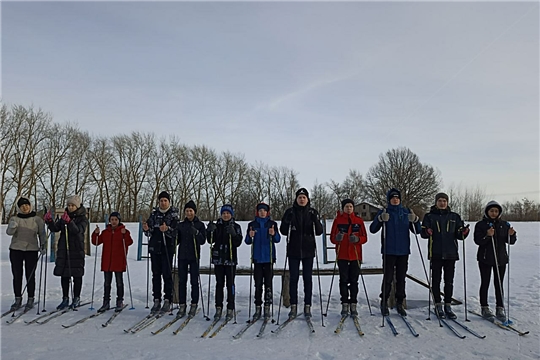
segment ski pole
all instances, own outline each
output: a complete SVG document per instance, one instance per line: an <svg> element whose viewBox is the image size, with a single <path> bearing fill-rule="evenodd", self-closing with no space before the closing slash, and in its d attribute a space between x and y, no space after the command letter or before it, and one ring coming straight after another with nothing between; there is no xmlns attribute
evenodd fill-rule
<svg viewBox="0 0 540 360"><path fill-rule="evenodd" d="M327 316L328 312L331 295L332 291L335 274L335 272L338 260L339 251L341 243L342 242L338 243L336 253L336 258L334 264L331 281L328 298L327 302L326 311L326 312L322 315Z"/></svg>
<svg viewBox="0 0 540 360"><path fill-rule="evenodd" d="M315 223L313 223L313 231L315 247L315 251L317 268L318 285L319 289L319 297L320 303L321 319L322 327L325 327L324 320L323 312L322 293L321 283L320 274L320 270L318 258L318 253L317 249L316 240Z"/></svg>
<svg viewBox="0 0 540 360"><path fill-rule="evenodd" d="M252 242L251 245L251 249L250 268L250 281L249 290L250 288L249 295L249 301L248 314L248 318L247 322L249 323L251 319L251 309L252 295L252 291L253 271L253 249L254 237L251 237Z"/></svg>
<svg viewBox="0 0 540 360"><path fill-rule="evenodd" d="M201 300L203 313L203 316L207 321L210 320L209 316L205 313L204 299L202 287L202 283L201 279L200 272L199 270L198 273L198 285L200 293ZM199 254L197 250L197 243L195 235L193 233L193 242L195 255L197 263L197 266L198 270L200 269L200 258ZM191 270L191 264L190 266L190 272ZM208 313L209 311L209 306L208 308ZM190 226L194 226L193 224Z"/></svg>
<svg viewBox="0 0 540 360"><path fill-rule="evenodd" d="M133 305L132 290L131 288L130 277L129 269L127 255L127 249L125 243L125 238L123 233L122 239L126 265L127 279L128 277L128 284L130 295L131 306L129 310L133 310L135 309Z"/></svg>
<svg viewBox="0 0 540 360"><path fill-rule="evenodd" d="M72 274L70 254L69 244L68 231L67 224L64 224L65 234L66 245L66 249L68 264L69 284L69 288L71 289L72 301L74 298L74 286L72 282Z"/></svg>
<svg viewBox="0 0 540 360"><path fill-rule="evenodd" d="M464 297L465 321L468 322L469 322L467 312L468 314L467 305L467 293L466 274L466 260L465 253L466 255L465 249L466 245L465 243L465 239L463 239L463 263L464 283ZM466 226L469 227L469 225Z"/></svg>
<svg viewBox="0 0 540 360"><path fill-rule="evenodd" d="M167 247L166 237L164 232L162 232L163 241L164 245L165 253L168 267L170 276L171 278L171 283L172 281L172 267L171 263L172 261L172 257L169 258L169 253ZM170 305L170 313L171 315L173 311L172 310L173 306L172 301L172 294L166 294L171 296Z"/></svg>
<svg viewBox="0 0 540 360"><path fill-rule="evenodd" d="M362 280L364 290L366 297L367 302L371 317L376 315L372 313L372 312L368 295L364 279L360 261L356 247L354 247L356 257L360 275Z"/></svg>
<svg viewBox="0 0 540 360"><path fill-rule="evenodd" d="M284 265L282 278L281 287L280 299L278 309L278 313L276 325L279 325L279 321L283 296L283 285L284 281L283 281L286 271L287 264L288 258L288 251L289 239L291 231L291 224L289 224L289 227L286 242L286 252L285 261Z"/></svg>
<svg viewBox="0 0 540 360"><path fill-rule="evenodd" d="M150 258L149 245L150 238L147 234L147 253L146 262L147 266L146 277L146 307L144 308L148 309L149 307L149 274L150 270L149 265Z"/></svg>
<svg viewBox="0 0 540 360"><path fill-rule="evenodd" d="M498 258L498 254L496 250L495 241L495 237L491 235L492 240L492 244L495 262L497 277L500 293L501 298L503 307L504 307L504 293L501 280L500 273Z"/></svg>
<svg viewBox="0 0 540 360"><path fill-rule="evenodd" d="M383 316L382 317L382 323L381 327L384 327L384 319L385 317L383 309L387 306L386 303L386 269L387 264L386 253L386 223L384 220L382 226L383 248L383 276L382 289L381 312ZM382 213L386 212L385 208Z"/></svg>
<svg viewBox="0 0 540 360"><path fill-rule="evenodd" d="M213 230L210 234L209 259L209 272L208 285L208 289L207 304L208 312L210 312L210 305L211 285L212 265L212 257L213 237ZM207 321L211 320L208 316Z"/></svg>
<svg viewBox="0 0 540 360"><path fill-rule="evenodd" d="M510 319L510 263L510 236L508 232L507 244L508 243L507 248L508 246L508 264L507 285L507 324L509 325L513 323ZM509 223L507 221L507 226L511 227Z"/></svg>
<svg viewBox="0 0 540 360"><path fill-rule="evenodd" d="M94 310L93 304L94 300L95 280L97 264L97 255L98 249L97 240L95 244L94 263L93 275L92 288L92 293L91 302L89 310ZM107 225L108 220L107 218L107 214L104 215L105 219L105 228Z"/></svg>
<svg viewBox="0 0 540 360"><path fill-rule="evenodd" d="M38 298L37 315L41 314L40 313L41 294L42 275L43 269L43 257L40 252L39 260L40 262L40 272L39 281L38 294Z"/></svg>
<svg viewBox="0 0 540 360"><path fill-rule="evenodd" d="M48 263L48 251L50 248L52 252L52 245L53 241L50 239L55 235L50 230L46 241L50 241L50 242L49 246L46 246L47 250L45 254L45 275L44 279L43 304L43 308L42 312L46 312L47 310L45 309L46 295L47 281L47 277L48 269L47 271Z"/></svg>

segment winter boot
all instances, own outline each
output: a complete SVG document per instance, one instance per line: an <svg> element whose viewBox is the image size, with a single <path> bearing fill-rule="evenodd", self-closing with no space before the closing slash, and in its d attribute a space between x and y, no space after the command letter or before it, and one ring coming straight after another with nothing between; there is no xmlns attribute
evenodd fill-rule
<svg viewBox="0 0 540 360"><path fill-rule="evenodd" d="M389 316L389 309L386 301L381 300L380 305L381 312L383 316Z"/></svg>
<svg viewBox="0 0 540 360"><path fill-rule="evenodd" d="M171 305L169 300L168 299L164 299L163 303L163 307L162 305L160 312L164 313L168 313L171 309Z"/></svg>
<svg viewBox="0 0 540 360"><path fill-rule="evenodd" d="M489 306L482 306L481 309L481 313L482 317L490 321L494 321L494 315L490 309Z"/></svg>
<svg viewBox="0 0 540 360"><path fill-rule="evenodd" d="M161 308L161 300L159 299L154 299L154 304L151 309L151 313L154 313L152 314L159 312Z"/></svg>
<svg viewBox="0 0 540 360"><path fill-rule="evenodd" d="M260 306L256 306L254 315L253 316L253 320L258 320L261 316L262 311L262 307L259 305Z"/></svg>
<svg viewBox="0 0 540 360"><path fill-rule="evenodd" d="M229 321L233 319L234 315L234 309L227 309L226 316L226 321Z"/></svg>
<svg viewBox="0 0 540 360"><path fill-rule="evenodd" d="M15 301L11 306L10 311L15 311L19 309L22 305L22 297L15 297Z"/></svg>
<svg viewBox="0 0 540 360"><path fill-rule="evenodd" d="M34 297L29 297L25 306L25 307L24 311L27 312L33 308L34 307L34 303L35 299Z"/></svg>
<svg viewBox="0 0 540 360"><path fill-rule="evenodd" d="M444 312L442 303L436 303L435 306L435 313L438 318L445 318L445 314Z"/></svg>
<svg viewBox="0 0 540 360"><path fill-rule="evenodd" d="M350 305L347 303L342 303L341 317L342 316L347 316L349 315Z"/></svg>
<svg viewBox="0 0 540 360"><path fill-rule="evenodd" d="M80 297L74 297L72 302L70 306L71 309L74 309L80 306Z"/></svg>
<svg viewBox="0 0 540 360"><path fill-rule="evenodd" d="M63 299L61 303L57 306L57 310L63 310L69 307L69 297L63 297Z"/></svg>
<svg viewBox="0 0 540 360"><path fill-rule="evenodd" d="M403 316L407 316L406 310L404 308L402 303L397 303L396 305L396 309L399 315Z"/></svg>
<svg viewBox="0 0 540 360"><path fill-rule="evenodd" d="M271 316L271 309L270 305L265 305L264 308L264 317L265 319L269 319Z"/></svg>
<svg viewBox="0 0 540 360"><path fill-rule="evenodd" d="M190 307L188 314L188 316L193 317L195 316L197 311L198 305L199 304L191 304Z"/></svg>
<svg viewBox="0 0 540 360"><path fill-rule="evenodd" d="M222 307L216 307L216 311L214 317L215 320L220 319L222 315Z"/></svg>
<svg viewBox="0 0 540 360"><path fill-rule="evenodd" d="M179 309L176 315L179 318L181 318L185 316L186 312L186 304L180 304L179 307Z"/></svg>
<svg viewBox="0 0 540 360"><path fill-rule="evenodd" d="M307 303L304 307L304 316L307 317L312 317L311 310L311 305L307 305Z"/></svg>
<svg viewBox="0 0 540 360"><path fill-rule="evenodd" d="M105 312L106 311L110 309L110 300L104 298L103 301L103 305L96 311L99 313Z"/></svg>
<svg viewBox="0 0 540 360"><path fill-rule="evenodd" d="M117 298L116 303L115 312L119 312L123 310L124 306L123 299L121 298Z"/></svg>
<svg viewBox="0 0 540 360"><path fill-rule="evenodd" d="M297 314L297 304L292 304L291 307L290 311L288 315L289 318L296 318Z"/></svg>
<svg viewBox="0 0 540 360"><path fill-rule="evenodd" d="M455 319L457 318L456 314L452 311L451 304L449 303L445 303L444 307L444 311L447 318L451 319Z"/></svg>
<svg viewBox="0 0 540 360"><path fill-rule="evenodd" d="M501 322L504 323L508 320L507 319L504 307L497 306L496 309L496 313L495 317Z"/></svg>
<svg viewBox="0 0 540 360"><path fill-rule="evenodd" d="M357 305L356 303L351 303L350 306L350 315L354 317L358 316Z"/></svg>

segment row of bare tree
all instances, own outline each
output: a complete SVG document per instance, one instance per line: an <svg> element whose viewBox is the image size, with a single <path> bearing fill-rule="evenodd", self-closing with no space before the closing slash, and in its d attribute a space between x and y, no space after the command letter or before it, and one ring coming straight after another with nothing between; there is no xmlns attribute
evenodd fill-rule
<svg viewBox="0 0 540 360"><path fill-rule="evenodd" d="M76 193L80 195L92 221L101 221L104 214L119 210L124 221L137 221L140 216L146 217L157 202L158 192L165 190L171 194L173 204L181 209L188 200L193 199L198 207L198 216L205 220L217 219L220 205L231 202L235 209L235 217L239 220L253 219L255 205L262 200L269 203L275 218L280 218L286 208L292 205L296 190L303 185L298 183L298 173L286 167L271 167L262 163L248 164L243 155L226 152L219 153L205 146L187 146L174 136L167 139L137 132L106 137L90 135L73 124L61 124L53 122L52 116L39 109L17 105L9 107L3 103L0 109L0 154L1 166L0 181L1 189L0 198L3 224L16 210L15 200L21 195L30 197L39 211L47 207L63 207L67 197ZM430 165L421 163L417 155L406 148L397 148L380 155L379 161L366 172L365 179L358 170L351 170L342 183L334 181L324 184L315 184L310 190L311 203L322 215L333 217L343 198L351 198L357 203L365 201L380 206L385 206L387 190L394 186L402 191L403 203L422 215L428 209L441 186L441 179L438 171ZM485 196L480 190L460 192L449 193L466 220L481 217Z"/></svg>

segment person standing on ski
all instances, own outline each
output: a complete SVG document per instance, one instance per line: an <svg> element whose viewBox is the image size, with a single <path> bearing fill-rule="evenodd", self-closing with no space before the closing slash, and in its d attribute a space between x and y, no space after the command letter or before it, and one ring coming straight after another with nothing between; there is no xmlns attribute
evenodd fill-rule
<svg viewBox="0 0 540 360"><path fill-rule="evenodd" d="M179 310L176 316L183 317L186 312L187 285L188 271L190 275L191 293L191 304L189 312L189 316L195 316L197 310L199 299L199 277L200 255L200 248L205 242L205 226L196 215L197 209L196 204L191 200L185 204L184 209L185 218L178 226L178 266L179 288Z"/></svg>
<svg viewBox="0 0 540 360"><path fill-rule="evenodd" d="M171 206L170 196L166 191L162 191L158 196L159 206L154 208L148 220L142 224L146 236L150 238L148 244L148 249L150 254L152 273L152 281L153 305L151 309L151 313L156 313L160 311L164 313L170 311L173 293L172 266L177 231L176 227L179 220L179 213L178 208ZM162 277L164 284L164 297L163 306L161 305L162 287Z"/></svg>
<svg viewBox="0 0 540 360"><path fill-rule="evenodd" d="M133 243L130 233L121 222L121 217L119 212L112 212L109 217L109 223L105 229L101 233L98 224L92 234L92 244L97 246L103 244L101 264L101 270L104 274L104 290L103 305L98 310L98 312L104 312L110 309L111 290L113 274L114 274L116 285L116 296L115 311L119 312L123 309L124 291L123 273L126 272L128 247Z"/></svg>
<svg viewBox="0 0 540 360"><path fill-rule="evenodd" d="M67 198L67 206L63 215L58 220L54 221L50 212L45 213L44 220L51 232L60 232L56 250L56 255L55 266L53 274L60 277L63 297L61 304L56 307L60 310L65 309L68 307L75 308L80 305L80 296L82 288L82 280L84 273L85 260L84 241L84 236L88 223L86 216L86 209L81 203L81 199L77 194ZM71 278L73 278L73 296L72 303L69 305L69 295Z"/></svg>
<svg viewBox="0 0 540 360"><path fill-rule="evenodd" d="M25 312L33 308L35 296L35 275L39 251L43 256L46 251L46 236L44 222L40 217L36 216L36 212L32 211L32 207L28 198L24 197L20 197L17 202L18 211L17 215L12 217L9 221L6 233L12 237L9 249L9 256L13 278L13 288L15 300L10 309L12 311L18 310L22 305L22 291L23 269L26 278L28 299L25 308Z"/></svg>
<svg viewBox="0 0 540 360"><path fill-rule="evenodd" d="M280 242L281 238L278 229L277 223L270 218L270 206L265 203L259 203L256 207L257 214L254 220L248 224L248 230L244 241L247 245L251 245L251 260L254 266L255 298L255 309L254 320L261 317L262 306L263 285L264 283L264 316L266 319L270 318L270 308L273 298L273 265L276 260L276 251L275 244Z"/></svg>
<svg viewBox="0 0 540 360"><path fill-rule="evenodd" d="M350 199L345 199L341 202L342 210L338 211L332 225L330 237L331 242L336 245L336 259L339 270L339 287L340 291L342 308L341 315L344 316L349 315L354 316L358 316L357 305L358 285L358 281L360 273L360 263L362 260L362 244L367 243L367 235L363 219L354 213L354 202Z"/></svg>
<svg viewBox="0 0 540 360"><path fill-rule="evenodd" d="M509 261L509 257L506 249L506 244L515 244L517 240L516 232L509 223L501 219L502 211L500 204L495 201L489 201L485 208L483 219L476 223L474 231L474 241L478 246L477 259L481 277L481 281L479 293L482 317L492 320L494 316L488 304L488 292L492 271L494 276L494 283L496 299L496 312L495 317L502 322L507 321L503 300L503 282L506 269L506 265Z"/></svg>
<svg viewBox="0 0 540 360"><path fill-rule="evenodd" d="M234 317L235 305L235 281L236 265L238 264L237 249L241 244L243 239L241 227L234 221L234 209L230 204L226 204L221 207L220 212L221 216L216 223L210 223L207 228L207 239L211 246L212 262L214 269L216 281L215 296L215 303L216 311L214 318L219 319L222 313L224 298L224 286L227 285L227 305L226 320L230 320Z"/></svg>
<svg viewBox="0 0 540 360"><path fill-rule="evenodd" d="M405 280L408 267L408 262L410 251L410 235L409 231L414 233L419 234L421 230L419 219L412 210L402 206L401 201L401 192L393 187L387 193L388 206L379 211L370 226L370 232L374 234L378 232L384 225L384 230L381 234L381 250L383 262L383 281L381 286L380 303L381 313L385 316L389 315L388 303L391 287L395 271L396 281L396 309L401 316L407 316L402 302L406 299Z"/></svg>
<svg viewBox="0 0 540 360"><path fill-rule="evenodd" d="M422 223L421 237L428 240L428 258L430 261L430 267L432 275L431 282L435 306L435 312L438 317L456 319L457 317L451 308L451 304L453 293L453 283L455 271L455 264L459 257L459 249L457 240L463 240L469 235L469 228L465 227L460 215L451 211L448 205L448 195L442 192L435 195L435 203L424 217ZM440 285L444 269L444 312L440 292Z"/></svg>
<svg viewBox="0 0 540 360"><path fill-rule="evenodd" d="M313 266L316 248L316 236L322 235L323 229L317 210L311 207L308 190L304 188L300 188L296 193L296 197L292 207L287 209L284 214L280 226L280 231L282 235L287 236L287 255L289 263L290 277L290 297L291 309L289 313L289 318L294 318L297 316L298 296L298 283L299 279L300 263L302 263L304 290L304 316L311 317L312 294L312 288L313 284L312 280Z"/></svg>

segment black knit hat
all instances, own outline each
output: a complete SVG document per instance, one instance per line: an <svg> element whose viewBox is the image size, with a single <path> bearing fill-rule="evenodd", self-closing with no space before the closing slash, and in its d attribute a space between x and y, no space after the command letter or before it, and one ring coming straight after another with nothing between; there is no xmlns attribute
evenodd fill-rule
<svg viewBox="0 0 540 360"><path fill-rule="evenodd" d="M441 198L447 199L446 200L448 203L449 199L448 195L442 192L441 192L437 194L436 194L435 198L435 202L439 201L437 200Z"/></svg>
<svg viewBox="0 0 540 360"><path fill-rule="evenodd" d="M299 195L305 195L308 199L309 201L309 194L306 188L301 188L297 190L296 195L296 197L297 199Z"/></svg>
<svg viewBox="0 0 540 360"><path fill-rule="evenodd" d="M345 205L349 203L352 204L353 208L354 208L355 205L353 200L351 199L345 199L341 201L341 206L343 210L345 206Z"/></svg>
<svg viewBox="0 0 540 360"><path fill-rule="evenodd" d="M196 205L193 200L189 200L185 205L184 207L184 211L188 208L193 209L195 213L197 212L197 208Z"/></svg>
<svg viewBox="0 0 540 360"><path fill-rule="evenodd" d="M169 193L165 191L162 191L158 196L158 200L162 199L160 198L165 198L169 200L169 203L171 199Z"/></svg>
<svg viewBox="0 0 540 360"><path fill-rule="evenodd" d="M26 204L31 206L31 204L28 198L22 197L20 197L17 202L17 206L20 208L22 205Z"/></svg>
<svg viewBox="0 0 540 360"><path fill-rule="evenodd" d="M119 212L115 211L116 212L112 212L109 216L109 219L114 216L114 217L118 218L119 221L121 221L121 216Z"/></svg>
<svg viewBox="0 0 540 360"><path fill-rule="evenodd" d="M256 210L259 211L261 209L263 209L267 211L268 213L270 210L270 206L268 204L264 203L259 203L258 205L257 203Z"/></svg>

